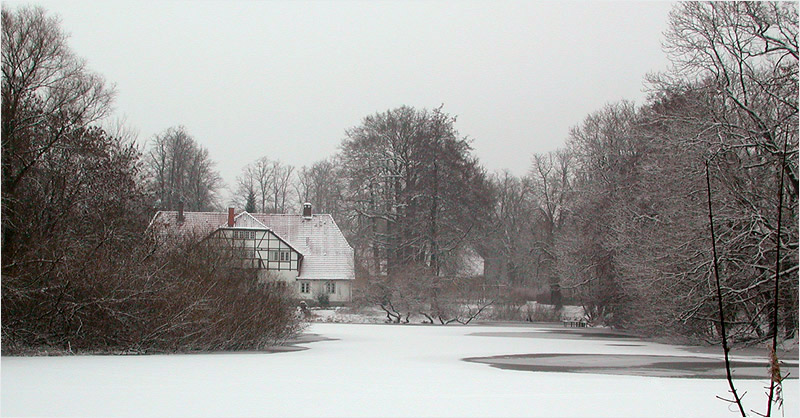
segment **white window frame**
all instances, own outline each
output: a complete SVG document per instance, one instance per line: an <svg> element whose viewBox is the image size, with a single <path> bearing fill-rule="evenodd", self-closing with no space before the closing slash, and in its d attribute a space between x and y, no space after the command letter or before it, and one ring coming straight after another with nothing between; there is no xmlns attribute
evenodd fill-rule
<svg viewBox="0 0 800 418"><path fill-rule="evenodd" d="M255 231L238 230L234 230L233 233L233 239L250 240L254 240L255 238Z"/></svg>
<svg viewBox="0 0 800 418"><path fill-rule="evenodd" d="M336 292L336 283L334 282L327 282L326 285L326 293L331 294L335 294Z"/></svg>
<svg viewBox="0 0 800 418"><path fill-rule="evenodd" d="M306 293L304 294L310 293L310 283L308 282L301 282L300 285L300 293Z"/></svg>

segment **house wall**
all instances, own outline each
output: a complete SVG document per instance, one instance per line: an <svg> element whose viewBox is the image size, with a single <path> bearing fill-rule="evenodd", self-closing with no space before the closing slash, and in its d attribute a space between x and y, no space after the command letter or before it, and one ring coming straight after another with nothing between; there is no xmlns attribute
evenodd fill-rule
<svg viewBox="0 0 800 418"><path fill-rule="evenodd" d="M316 300L319 294L328 294L330 302L352 302L352 280L347 279L339 280L298 280L300 266L302 262L298 253L282 240L268 230L252 228L237 228L220 228L214 236L241 250L243 255L243 263L250 268L258 269L258 281L263 282L283 282L294 290L296 297L306 300ZM305 293L301 292L303 282L309 284L309 292ZM328 293L327 283L334 283L334 293Z"/></svg>
<svg viewBox="0 0 800 418"><path fill-rule="evenodd" d="M292 271L296 272L293 277L297 277L300 261L299 254L283 241L270 231L265 230L238 228L223 229L218 230L216 237L225 240L235 247L241 249L244 261L254 268L266 269L277 272ZM280 274L279 277L291 277L291 275Z"/></svg>
<svg viewBox="0 0 800 418"><path fill-rule="evenodd" d="M352 301L352 280L297 280L295 284L295 289L300 299L309 300L316 300L318 295L325 293L328 294L330 302L348 302ZM327 283L333 283L335 288L335 293L327 293ZM310 288L308 293L301 292L303 283L308 283Z"/></svg>
<svg viewBox="0 0 800 418"><path fill-rule="evenodd" d="M299 271L285 270L276 270L258 269L258 278L259 282L273 282L277 281L284 282L288 285L293 286L296 284L295 282L299 274Z"/></svg>

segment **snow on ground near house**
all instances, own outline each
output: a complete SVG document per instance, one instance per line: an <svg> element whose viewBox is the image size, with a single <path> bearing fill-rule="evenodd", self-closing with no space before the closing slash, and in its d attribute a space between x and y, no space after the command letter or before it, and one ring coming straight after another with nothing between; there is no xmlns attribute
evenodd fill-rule
<svg viewBox="0 0 800 418"><path fill-rule="evenodd" d="M639 341L635 346L608 339L587 339L531 338L532 333L549 331L535 326L413 326L319 323L311 325L308 332L333 339L305 344L309 350L277 353L238 353L129 356L2 357L0 411L3 416L711 416L735 416L739 414L715 396L728 397L725 379L668 378L504 370L461 360L468 357L546 353L668 355L690 355L680 347ZM764 380L741 380L736 383L740 393L746 392L746 407L764 412ZM786 416L799 416L798 380L792 379L784 382ZM695 357L714 355L692 353ZM525 337L511 335L525 332Z"/></svg>

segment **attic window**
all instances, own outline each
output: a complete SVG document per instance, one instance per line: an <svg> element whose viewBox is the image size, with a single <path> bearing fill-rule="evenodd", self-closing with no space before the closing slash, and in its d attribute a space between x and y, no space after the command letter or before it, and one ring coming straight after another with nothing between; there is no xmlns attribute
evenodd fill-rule
<svg viewBox="0 0 800 418"><path fill-rule="evenodd" d="M255 231L239 231L235 230L234 232L233 230L233 239L254 240L255 238Z"/></svg>

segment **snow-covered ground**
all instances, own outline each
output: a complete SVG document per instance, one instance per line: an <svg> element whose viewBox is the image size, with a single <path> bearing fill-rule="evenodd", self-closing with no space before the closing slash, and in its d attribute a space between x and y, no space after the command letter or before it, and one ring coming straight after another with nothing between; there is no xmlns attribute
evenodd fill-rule
<svg viewBox="0 0 800 418"><path fill-rule="evenodd" d="M518 354L561 353L688 355L681 347L636 341L635 345L600 339L566 338L531 338L532 333L548 331L536 326L436 326L315 323L307 331L332 339L307 344L308 350L277 353L237 353L136 356L2 357L0 411L3 416L737 416L737 412L715 396L728 397L726 380L647 377L503 370L484 364L465 362L463 358ZM763 413L765 380L738 380L737 389L744 394L747 407ZM800 416L797 376L784 384L786 416ZM695 357L715 355L692 353Z"/></svg>

